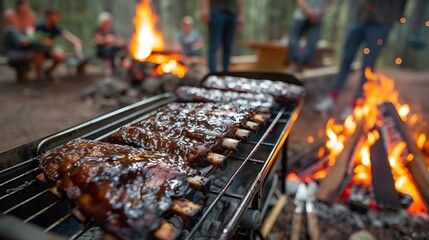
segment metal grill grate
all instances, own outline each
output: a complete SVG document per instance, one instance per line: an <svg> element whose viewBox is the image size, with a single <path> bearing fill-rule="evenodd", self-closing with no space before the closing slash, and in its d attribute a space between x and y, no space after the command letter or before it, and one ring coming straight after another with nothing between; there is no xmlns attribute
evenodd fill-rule
<svg viewBox="0 0 429 240"><path fill-rule="evenodd" d="M221 199L229 199L238 203L233 212L229 213L223 226L221 239L230 239L235 233L245 212L249 209L262 209L262 214L266 212L268 200L263 207L258 201L254 201L261 189L267 175L282 149L286 147L285 141L302 105L302 100L273 111L271 119L248 141L242 144L240 150L236 153L231 152L227 153L227 161L230 174L229 179L221 189L213 189L208 193L215 198L211 203L204 207L202 214L189 229L186 239L193 239L198 231ZM76 239L83 235L87 230L96 225L92 218L81 223L72 213L73 205L65 198L59 198L51 191L55 188L53 183L42 184L35 177L40 173L36 156L0 171L0 210L2 215L12 215L22 219L22 223L32 223L42 227L43 231L57 233L69 239ZM38 145L36 154L60 145L74 138L83 138L103 140L114 131L121 126L132 123L147 116L153 110L176 99L170 94L164 94L103 116L59 133L40 141ZM241 178L244 170L252 167L252 179L245 176L247 180L244 193L235 193L230 191L233 185L239 184L237 180ZM215 167L211 167L204 176L211 177L223 172ZM191 198L195 194L195 190L190 190L187 197Z"/></svg>

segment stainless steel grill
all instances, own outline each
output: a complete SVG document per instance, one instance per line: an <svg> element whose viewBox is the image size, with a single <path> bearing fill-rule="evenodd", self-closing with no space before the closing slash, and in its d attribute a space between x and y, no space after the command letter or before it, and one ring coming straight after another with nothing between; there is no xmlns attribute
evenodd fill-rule
<svg viewBox="0 0 429 240"><path fill-rule="evenodd" d="M203 228L211 225L207 222L214 215L220 215L216 208L221 201L230 202L233 207L223 213L219 228L219 235L215 238L229 239L235 235L247 234L258 227L258 220L265 215L279 179L282 183L283 190L286 168L286 157L287 137L291 128L297 117L303 103L303 99L298 99L289 103L277 106L271 111L272 117L263 127L246 142L241 143L239 152L225 152L228 157L226 170L222 170L212 166L201 170L204 175L214 180L222 177L227 179L211 189L206 203L201 214L197 219L187 220L182 227L182 238L189 239L197 239ZM35 178L40 172L38 167L37 156L41 153L77 138L104 140L121 126L133 123L149 116L152 111L168 103L175 101L175 95L167 93L153 97L99 117L48 137L22 146L0 154L0 210L3 216L14 216L21 219L20 231L24 234L29 223L37 225L46 233L55 233L69 239L75 239L87 235L87 231L97 225L92 219L80 220L72 213L74 206L65 197L59 198L53 193L54 187L53 183L42 184ZM287 81L293 84L299 84L295 79L288 75L280 74L273 75L249 73L245 74L239 76ZM190 199L196 199L199 193L189 189L187 196ZM168 220L175 216L166 216Z"/></svg>

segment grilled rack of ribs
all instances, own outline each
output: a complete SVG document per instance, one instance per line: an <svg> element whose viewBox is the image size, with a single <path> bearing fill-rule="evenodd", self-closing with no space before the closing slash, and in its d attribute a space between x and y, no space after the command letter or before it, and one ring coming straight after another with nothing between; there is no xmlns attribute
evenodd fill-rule
<svg viewBox="0 0 429 240"><path fill-rule="evenodd" d="M303 87L300 86L279 81L261 80L240 77L228 76L217 76L211 75L203 82L203 86L209 88L224 90L253 93L262 93L269 94L275 97L276 100L280 102L292 101L296 101L299 97L303 95L305 91Z"/></svg>
<svg viewBox="0 0 429 240"><path fill-rule="evenodd" d="M239 127L247 124L248 120L254 113L248 109L238 108L225 104L201 103L171 103L160 109L152 116L130 126L126 126L121 128L109 138L111 142L130 145L143 148L150 151L156 151L168 154L176 154L182 157L192 167L206 166L209 164L217 165L222 162L223 158L210 152L222 153L225 149L235 150L239 141L231 138L243 132ZM214 155L215 161L211 159Z"/></svg>
<svg viewBox="0 0 429 240"><path fill-rule="evenodd" d="M257 112L269 112L272 107L274 106L275 102L274 98L271 95L262 93L235 92L233 91L224 91L216 89L209 89L194 87L183 86L176 90L176 95L179 101L188 102L207 102L224 103L228 103L237 106L248 107L259 110Z"/></svg>
<svg viewBox="0 0 429 240"><path fill-rule="evenodd" d="M40 166L44 173L50 180L54 180L59 188L64 191L71 200L77 204L82 212L94 218L104 229L120 238L127 239L147 239L162 223L162 215L171 209L174 204L174 199L183 196L188 186L187 176L197 173L192 169L188 168L178 160L165 155L149 153L141 149L89 140L73 140L66 144L44 154L39 157Z"/></svg>

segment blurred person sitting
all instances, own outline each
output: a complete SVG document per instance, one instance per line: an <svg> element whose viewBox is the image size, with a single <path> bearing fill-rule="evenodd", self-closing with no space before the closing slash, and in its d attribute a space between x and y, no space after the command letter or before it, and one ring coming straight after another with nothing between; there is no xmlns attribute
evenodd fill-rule
<svg viewBox="0 0 429 240"><path fill-rule="evenodd" d="M66 57L64 51L55 45L55 39L59 36L61 36L69 42L73 44L79 58L83 59L82 48L80 39L70 32L59 27L58 25L61 19L61 15L57 10L53 9L47 9L45 13L44 21L40 23L36 26L36 34L43 35L43 39L44 44L52 47L44 55L42 54L36 58L36 70L41 76L43 72L43 66L46 58L49 58L53 60L52 65L44 71L44 77L48 80L52 80L52 74L56 68Z"/></svg>
<svg viewBox="0 0 429 240"><path fill-rule="evenodd" d="M3 32L3 45L5 52L9 65L16 68L19 82L23 81L28 80L28 73L31 61L33 60L33 54L29 48L30 42L20 31L18 27L18 22L16 14L13 10L7 10L3 16L4 26L5 28Z"/></svg>
<svg viewBox="0 0 429 240"><path fill-rule="evenodd" d="M289 47L291 55L291 65L288 70L295 72L301 72L309 63L315 51L317 42L319 39L322 23L323 14L328 7L330 2L329 0L297 0L297 7L293 14L293 17L289 35ZM307 41L303 50L300 49L300 40L306 34Z"/></svg>
<svg viewBox="0 0 429 240"><path fill-rule="evenodd" d="M14 10L17 18L17 25L21 32L28 36L30 36L34 33L35 29L35 23L36 25L35 17L34 13L28 0L18 0L15 2L15 6Z"/></svg>
<svg viewBox="0 0 429 240"><path fill-rule="evenodd" d="M180 43L180 49L182 53L185 58L185 62L194 63L198 61L202 54L203 40L201 35L198 30L194 28L194 19L190 16L185 16L182 20L182 30L179 35L176 41Z"/></svg>
<svg viewBox="0 0 429 240"><path fill-rule="evenodd" d="M96 44L96 56L103 60L104 70L104 74L107 78L113 74L115 67L115 57L120 51L125 50L125 43L122 37L116 34L112 27L113 20L111 14L107 12L101 12L98 17L98 25L94 32L94 40Z"/></svg>

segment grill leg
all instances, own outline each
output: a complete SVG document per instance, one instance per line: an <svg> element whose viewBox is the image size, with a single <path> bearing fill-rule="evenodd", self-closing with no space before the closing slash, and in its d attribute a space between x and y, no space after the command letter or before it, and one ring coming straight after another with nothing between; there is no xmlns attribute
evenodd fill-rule
<svg viewBox="0 0 429 240"><path fill-rule="evenodd" d="M280 176L281 186L281 191L284 195L286 192L286 179L288 168L287 170L288 158L288 141L289 137L287 137L284 143L282 148L281 163L281 172Z"/></svg>

